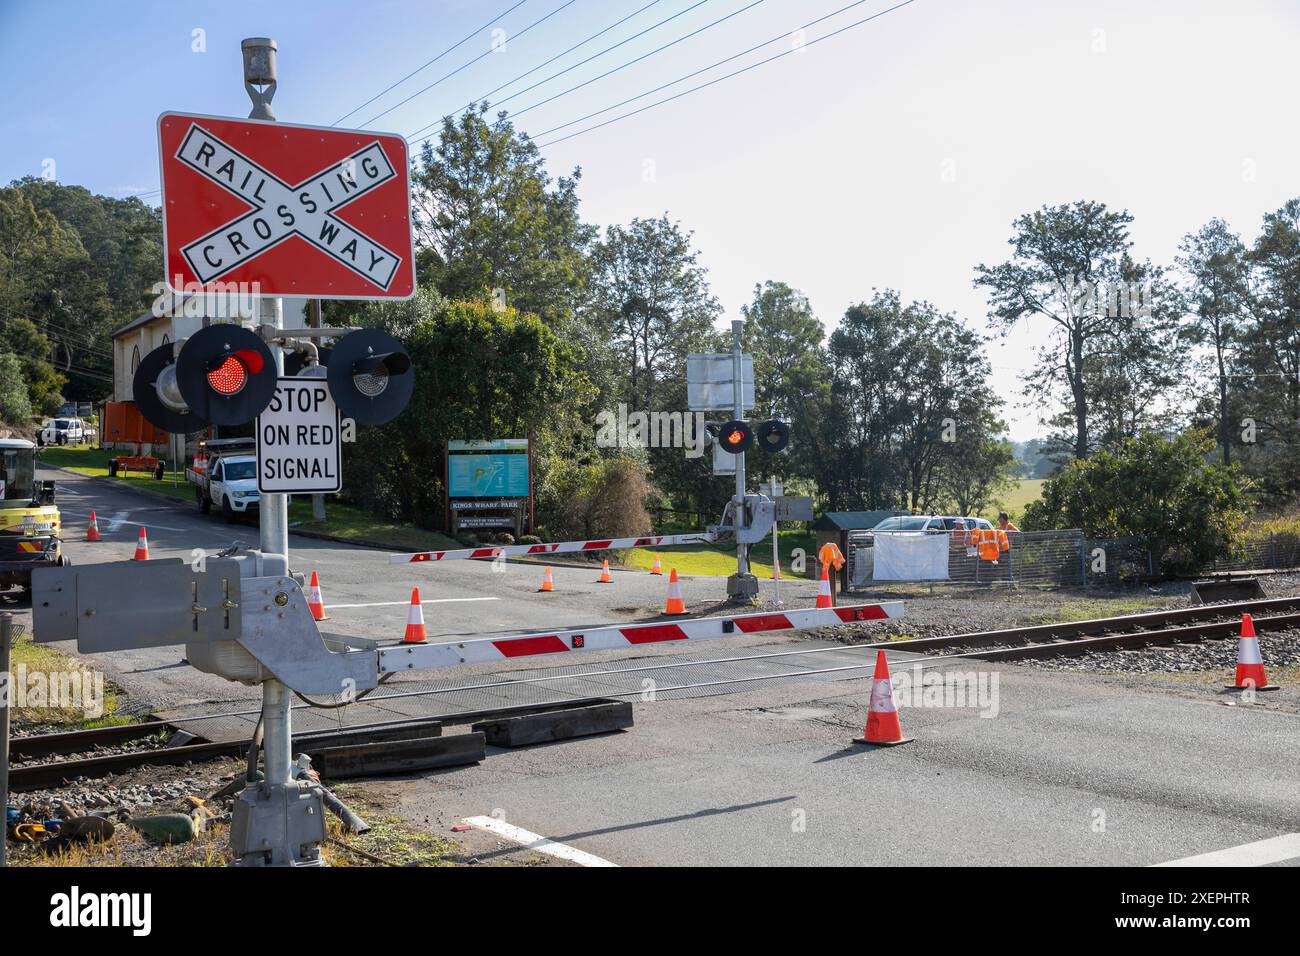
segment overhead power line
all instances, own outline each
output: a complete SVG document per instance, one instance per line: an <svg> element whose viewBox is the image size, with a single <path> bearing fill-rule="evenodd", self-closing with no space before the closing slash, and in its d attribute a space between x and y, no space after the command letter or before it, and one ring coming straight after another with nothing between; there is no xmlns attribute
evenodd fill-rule
<svg viewBox="0 0 1300 956"><path fill-rule="evenodd" d="M330 126L336 126L345 119L361 110L400 85L458 48L483 30L491 26L524 4L528 0L520 0L506 10L465 36L460 40L383 90L333 122Z"/></svg>
<svg viewBox="0 0 1300 956"><path fill-rule="evenodd" d="M494 89L472 100L460 108L459 113L479 102L486 101L493 95L501 90L506 88L554 62L586 44L619 26L660 2L662 0L651 0L643 6L609 26L586 38L573 46L525 72L498 86ZM422 127L407 137L408 142L414 142L416 137L437 125L439 120ZM660 21L628 39L633 39L680 15L679 13ZM585 63L622 44L617 44L581 62ZM702 0L703 3L709 0ZM629 42L626 40L621 43Z"/></svg>
<svg viewBox="0 0 1300 956"><path fill-rule="evenodd" d="M787 39L791 36L791 32L784 32L769 39L695 71L586 115L535 134L534 139L538 139L549 134L603 114L690 79L777 42ZM872 0L856 0L845 6L794 29L805 30Z"/></svg>
<svg viewBox="0 0 1300 956"><path fill-rule="evenodd" d="M494 48L490 47L483 53L423 88L365 121L362 127L367 127L372 123L432 89L441 83L495 52ZM565 0L559 7L520 30L513 35L513 39L517 39L573 4L578 0Z"/></svg>
<svg viewBox="0 0 1300 956"><path fill-rule="evenodd" d="M796 48L792 48L773 55L755 63L665 98L591 126L538 145L539 148L545 148L588 133L681 98L752 70L843 33L909 5L916 0L902 0L904 1L870 16L854 22Z"/></svg>
<svg viewBox="0 0 1300 956"><path fill-rule="evenodd" d="M512 116L517 117L575 91L603 79L661 52L679 43L692 38L765 2L765 0L754 0L745 6L644 54L594 77L515 112Z"/></svg>

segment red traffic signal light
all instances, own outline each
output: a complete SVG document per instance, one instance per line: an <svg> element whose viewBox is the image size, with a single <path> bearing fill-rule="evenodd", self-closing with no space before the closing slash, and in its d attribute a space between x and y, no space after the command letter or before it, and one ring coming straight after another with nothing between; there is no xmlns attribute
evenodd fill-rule
<svg viewBox="0 0 1300 956"><path fill-rule="evenodd" d="M718 441L723 450L732 454L738 454L749 450L753 443L753 434L747 422L736 420L725 423L721 426L718 433Z"/></svg>
<svg viewBox="0 0 1300 956"><path fill-rule="evenodd" d="M215 324L199 330L184 343L177 361L176 375L180 391L188 408L204 422L220 425L238 425L252 421L267 407L275 391L278 375L270 350L255 332L234 324Z"/></svg>

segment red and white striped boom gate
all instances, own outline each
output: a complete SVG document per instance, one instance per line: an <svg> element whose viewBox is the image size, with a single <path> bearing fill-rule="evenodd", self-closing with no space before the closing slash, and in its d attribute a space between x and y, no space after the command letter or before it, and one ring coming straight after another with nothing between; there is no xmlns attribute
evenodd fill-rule
<svg viewBox="0 0 1300 956"><path fill-rule="evenodd" d="M500 557L517 557L606 550L618 550L716 542L719 536L713 533L704 532L686 534L597 539L551 543L499 546L390 555L390 563L407 563L470 559L492 559Z"/></svg>
<svg viewBox="0 0 1300 956"><path fill-rule="evenodd" d="M902 602L879 603L752 613L669 622L603 626L544 634L529 634L443 643L405 644L382 648L378 652L380 673L447 667L465 664L488 663L522 657L566 652L617 649L669 642L706 640L739 635L804 629L902 617L905 609Z"/></svg>

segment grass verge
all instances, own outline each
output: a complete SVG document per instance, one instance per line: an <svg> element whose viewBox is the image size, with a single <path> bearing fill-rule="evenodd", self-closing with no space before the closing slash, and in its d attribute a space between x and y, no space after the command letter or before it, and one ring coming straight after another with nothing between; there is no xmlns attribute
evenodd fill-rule
<svg viewBox="0 0 1300 956"><path fill-rule="evenodd" d="M22 633L16 635L12 649L11 668L15 698L11 718L13 729L27 733L68 731L99 728L137 722L140 718L118 714L119 690L99 672L89 669L84 661L58 652L47 645L34 643L30 634L24 627ZM95 700L101 689L102 700Z"/></svg>
<svg viewBox="0 0 1300 956"><path fill-rule="evenodd" d="M683 545L650 549L638 549L622 552L620 556L622 565L638 569L650 570L657 554L660 558L665 575L674 566L680 574L704 576L728 576L736 572L736 542L732 540L718 543ZM811 531L780 531L780 549L783 576L794 576L790 565L792 552L798 548L804 550L808 569L815 568L816 537ZM750 547L750 564L752 573L761 579L770 578L772 574L772 546L770 537Z"/></svg>

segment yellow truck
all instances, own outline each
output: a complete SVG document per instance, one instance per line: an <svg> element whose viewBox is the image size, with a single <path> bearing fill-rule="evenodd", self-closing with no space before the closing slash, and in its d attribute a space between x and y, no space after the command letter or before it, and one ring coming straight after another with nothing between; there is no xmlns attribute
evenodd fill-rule
<svg viewBox="0 0 1300 956"><path fill-rule="evenodd" d="M54 481L37 481L35 475L36 445L24 439L0 439L0 586L30 589L31 571L36 567L69 564L61 552L61 518L55 502Z"/></svg>

